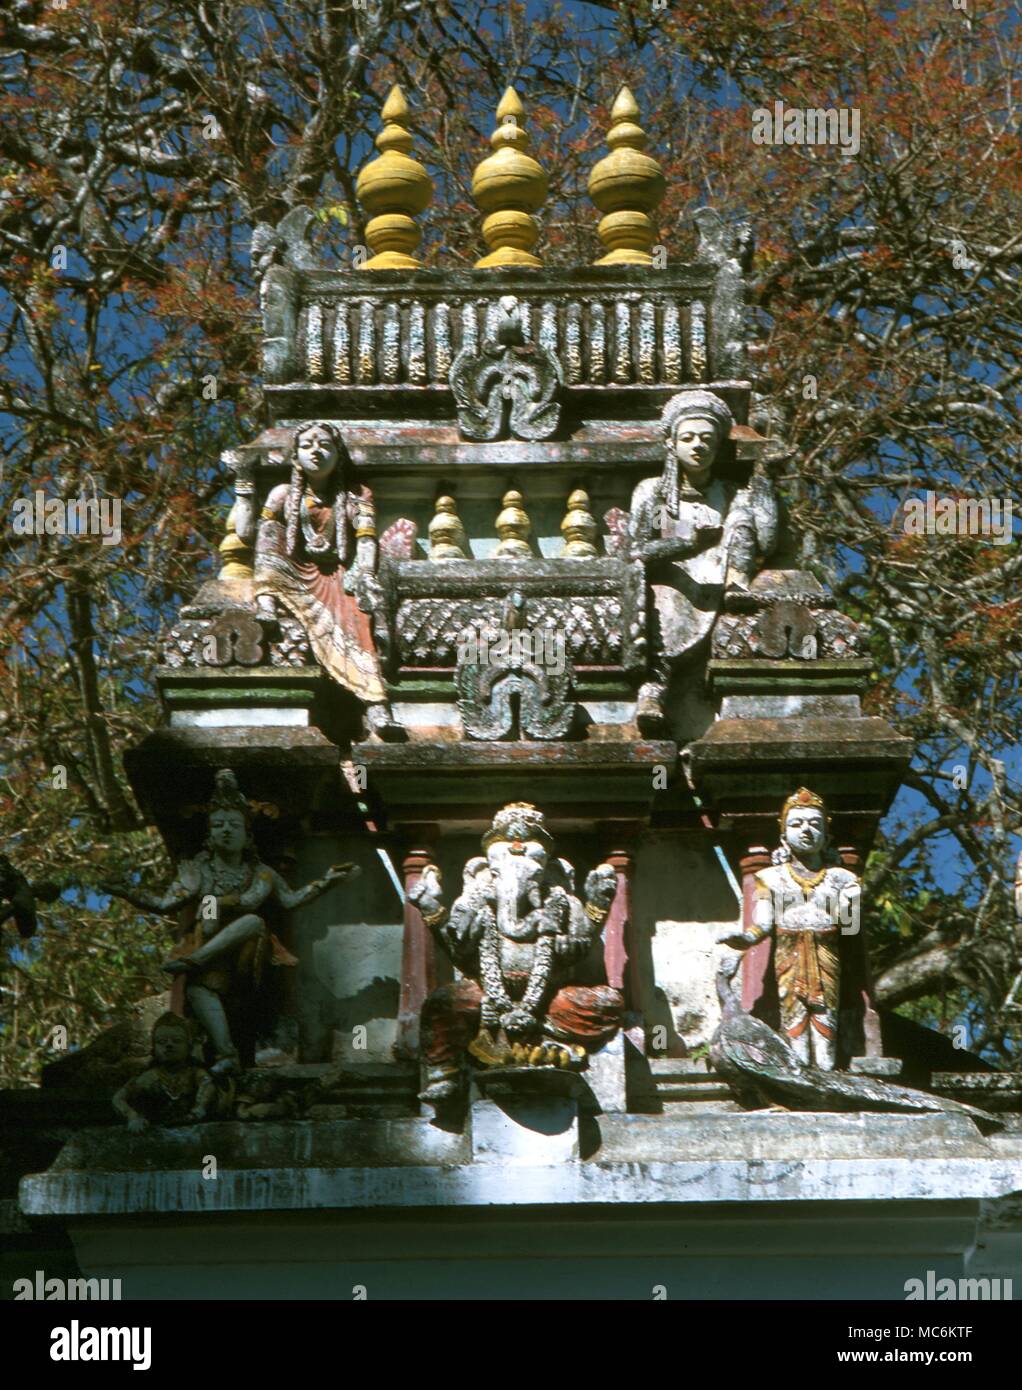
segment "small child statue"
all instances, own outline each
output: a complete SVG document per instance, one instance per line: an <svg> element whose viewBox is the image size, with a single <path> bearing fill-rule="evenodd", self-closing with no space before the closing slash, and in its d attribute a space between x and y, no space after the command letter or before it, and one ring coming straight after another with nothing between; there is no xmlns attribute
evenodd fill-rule
<svg viewBox="0 0 1022 1390"><path fill-rule="evenodd" d="M145 1070L118 1090L112 1100L113 1107L126 1119L129 1131L137 1134L153 1124L169 1126L199 1122L206 1117L216 1098L216 1086L208 1072L192 1060L191 1051L193 1039L190 1024L179 1015L166 1012L155 1022L152 1032L152 1057Z"/></svg>

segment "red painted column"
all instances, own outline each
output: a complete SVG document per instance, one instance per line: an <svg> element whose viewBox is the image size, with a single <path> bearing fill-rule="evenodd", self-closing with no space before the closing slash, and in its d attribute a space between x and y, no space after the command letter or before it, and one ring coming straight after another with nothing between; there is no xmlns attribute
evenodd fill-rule
<svg viewBox="0 0 1022 1390"><path fill-rule="evenodd" d="M860 1000L863 1012L864 1055L870 1057L883 1055L880 1020L874 1004L869 958L865 932L860 918L860 931L853 935L841 935L841 969L849 972L852 988L850 993ZM838 850L841 865L861 878L864 867L862 855L852 847L840 846ZM849 997L844 988L842 993Z"/></svg>
<svg viewBox="0 0 1022 1390"><path fill-rule="evenodd" d="M742 962L742 1007L750 1013L764 993L772 946L772 937L767 937L764 941L744 951ZM753 846L740 861L743 893L742 931L750 931L754 925L755 874L771 864L771 854L765 847Z"/></svg>
<svg viewBox="0 0 1022 1390"><path fill-rule="evenodd" d="M634 989L632 980L631 899L631 887L635 860L627 848L618 847L611 850L605 857L605 861L613 867L617 876L617 886L604 927L604 958L607 983L623 992L627 1009L634 1007Z"/></svg>
<svg viewBox="0 0 1022 1390"><path fill-rule="evenodd" d="M419 1030L421 1005L435 985L435 949L432 936L420 913L407 895L417 883L425 867L433 861L433 849L426 847L414 847L409 850L401 864L405 895L401 974L398 1019L398 1035L394 1052L402 1060L417 1060L419 1053Z"/></svg>

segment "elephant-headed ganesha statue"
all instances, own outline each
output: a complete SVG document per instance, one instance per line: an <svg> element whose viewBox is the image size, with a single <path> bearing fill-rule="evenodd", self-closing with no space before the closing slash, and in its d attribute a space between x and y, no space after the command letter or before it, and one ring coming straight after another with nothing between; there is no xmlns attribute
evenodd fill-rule
<svg viewBox="0 0 1022 1390"><path fill-rule="evenodd" d="M449 910L441 903L442 890L438 868L429 865L410 895L426 922L463 977L434 990L422 1010L422 1044L427 1076L421 1099L437 1103L462 1094L469 1055L484 1067L554 1066L567 1069L584 1068L588 1052L608 1041L621 1024L624 1002L619 990L599 981L603 964L596 959L598 942L616 890L616 873L610 864L600 864L586 878L583 898L575 895L573 866L552 854L553 842L541 812L527 803L511 803L498 812L482 840L483 855L471 858L464 867L463 891Z"/></svg>

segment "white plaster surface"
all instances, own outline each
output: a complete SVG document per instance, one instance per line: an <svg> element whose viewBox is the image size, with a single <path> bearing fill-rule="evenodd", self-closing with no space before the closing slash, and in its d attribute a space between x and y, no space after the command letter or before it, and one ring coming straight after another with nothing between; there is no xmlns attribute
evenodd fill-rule
<svg viewBox="0 0 1022 1390"><path fill-rule="evenodd" d="M170 716L170 727L216 728L221 727L307 727L310 723L309 712L307 708L289 707L272 708L260 706L255 708L237 707L193 711L183 710L172 710Z"/></svg>

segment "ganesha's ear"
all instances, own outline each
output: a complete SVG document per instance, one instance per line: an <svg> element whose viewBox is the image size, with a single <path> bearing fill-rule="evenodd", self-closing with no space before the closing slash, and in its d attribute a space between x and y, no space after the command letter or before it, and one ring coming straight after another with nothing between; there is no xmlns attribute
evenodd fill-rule
<svg viewBox="0 0 1022 1390"><path fill-rule="evenodd" d="M489 866L485 856L474 856L465 863L463 871L463 891L467 893L477 886L486 881L486 876L489 876Z"/></svg>
<svg viewBox="0 0 1022 1390"><path fill-rule="evenodd" d="M569 893L575 893L575 876L573 867L567 859L561 858L554 858L549 861L545 880L553 886L560 887Z"/></svg>

